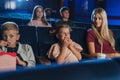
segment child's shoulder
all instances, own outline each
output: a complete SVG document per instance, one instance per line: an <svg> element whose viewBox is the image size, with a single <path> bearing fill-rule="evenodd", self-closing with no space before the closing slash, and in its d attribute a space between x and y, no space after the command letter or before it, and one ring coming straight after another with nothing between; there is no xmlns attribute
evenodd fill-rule
<svg viewBox="0 0 120 80"><path fill-rule="evenodd" d="M53 46L59 46L59 43L55 43L53 44L51 45Z"/></svg>
<svg viewBox="0 0 120 80"><path fill-rule="evenodd" d="M30 48L32 47L28 44L23 44L19 42L18 44L20 48Z"/></svg>

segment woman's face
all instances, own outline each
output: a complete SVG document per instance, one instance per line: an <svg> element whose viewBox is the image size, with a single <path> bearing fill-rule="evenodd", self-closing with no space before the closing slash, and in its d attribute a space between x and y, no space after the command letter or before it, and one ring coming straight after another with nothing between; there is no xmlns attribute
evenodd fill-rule
<svg viewBox="0 0 120 80"><path fill-rule="evenodd" d="M41 8L37 8L36 13L36 17L38 18L42 18L43 16L43 9Z"/></svg>
<svg viewBox="0 0 120 80"><path fill-rule="evenodd" d="M97 13L94 15L93 22L96 28L97 27L98 28L102 26L102 16L98 13Z"/></svg>

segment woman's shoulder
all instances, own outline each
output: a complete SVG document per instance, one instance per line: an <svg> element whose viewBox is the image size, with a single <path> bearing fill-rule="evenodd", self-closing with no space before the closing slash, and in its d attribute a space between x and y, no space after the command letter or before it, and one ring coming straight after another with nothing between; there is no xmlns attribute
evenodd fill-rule
<svg viewBox="0 0 120 80"><path fill-rule="evenodd" d="M94 33L92 28L91 28L87 30L87 33Z"/></svg>
<svg viewBox="0 0 120 80"><path fill-rule="evenodd" d="M93 32L92 28L91 28L87 30L89 32Z"/></svg>

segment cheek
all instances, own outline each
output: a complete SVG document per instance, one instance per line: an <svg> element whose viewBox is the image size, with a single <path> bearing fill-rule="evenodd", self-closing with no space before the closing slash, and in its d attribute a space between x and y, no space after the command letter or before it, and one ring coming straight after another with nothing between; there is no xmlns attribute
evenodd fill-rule
<svg viewBox="0 0 120 80"><path fill-rule="evenodd" d="M59 35L59 37L57 37L61 40L64 40L65 36L63 35Z"/></svg>

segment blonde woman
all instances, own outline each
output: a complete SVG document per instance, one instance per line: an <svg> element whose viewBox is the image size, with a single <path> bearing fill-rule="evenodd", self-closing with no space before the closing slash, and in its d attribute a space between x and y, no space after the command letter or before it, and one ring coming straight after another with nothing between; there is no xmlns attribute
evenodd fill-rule
<svg viewBox="0 0 120 80"><path fill-rule="evenodd" d="M45 20L44 15L44 10L42 6L38 5L36 7L35 5L33 12L31 20L28 24L28 26L42 27L51 27L51 25Z"/></svg>
<svg viewBox="0 0 120 80"><path fill-rule="evenodd" d="M97 8L93 10L91 17L92 23L93 21L92 25L92 29L89 29L88 32L87 37L88 49L91 57L96 57L97 55L97 53L101 53L101 52L105 54L107 58L108 57L111 58L115 57L119 57L120 55L115 49L115 40L114 40L112 31L108 29L108 24L106 11L104 9L100 8Z"/></svg>

